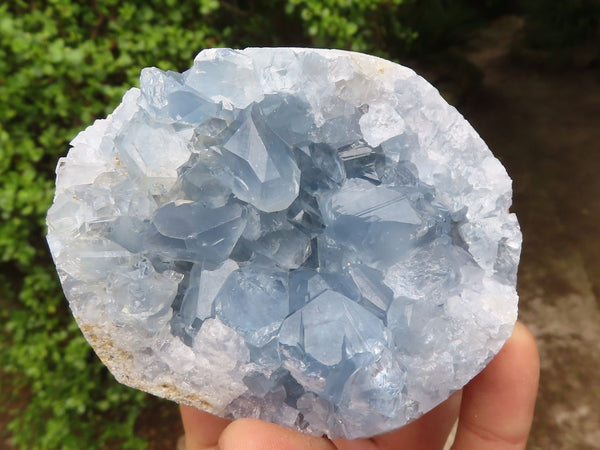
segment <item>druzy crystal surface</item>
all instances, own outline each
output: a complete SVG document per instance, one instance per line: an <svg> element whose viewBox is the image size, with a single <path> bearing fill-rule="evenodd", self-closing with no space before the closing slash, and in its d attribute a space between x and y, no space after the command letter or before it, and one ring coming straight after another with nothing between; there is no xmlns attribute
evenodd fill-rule
<svg viewBox="0 0 600 450"><path fill-rule="evenodd" d="M468 123L427 82L409 69L369 55L333 50L253 48L241 51L218 49L201 51L188 71L181 74L148 67L142 71L140 89L131 88L113 114L93 124L74 139L68 155L58 164L56 195L48 216L48 240L66 296L82 331L106 365L121 382L228 418L257 417L315 434L351 438L369 436L395 429L419 417L462 387L486 365L511 333L517 312L516 275L522 237L515 216L509 213L512 184L504 169Z"/></svg>

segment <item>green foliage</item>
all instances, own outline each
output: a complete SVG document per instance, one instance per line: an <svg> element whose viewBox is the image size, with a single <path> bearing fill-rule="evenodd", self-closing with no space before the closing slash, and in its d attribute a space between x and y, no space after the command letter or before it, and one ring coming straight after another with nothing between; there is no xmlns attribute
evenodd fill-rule
<svg viewBox="0 0 600 450"><path fill-rule="evenodd" d="M68 143L82 127L114 109L127 88L137 83L140 68L150 65L180 70L187 66L198 49L208 45L222 45L222 30L218 32L198 19L213 12L218 5L215 1L192 2L182 5L177 2L124 2L110 1L93 3L58 0L45 2L14 2L0 6L0 262L4 274L2 293L2 319L4 331L0 340L0 365L22 397L28 399L26 407L16 412L9 428L15 445L21 448L75 449L100 448L109 442L119 442L122 447L140 448L144 444L133 432L133 425L144 402L144 394L117 384L94 355L69 313L43 240L45 214L53 195L53 173L57 158L65 153Z"/></svg>
<svg viewBox="0 0 600 450"><path fill-rule="evenodd" d="M541 0L530 0L522 2L522 8L528 20L526 28L526 42L534 49L547 49L577 45L595 36L598 37L600 30L600 0L571 0L563 1Z"/></svg>
<svg viewBox="0 0 600 450"><path fill-rule="evenodd" d="M29 395L28 407L19 412L8 426L14 436L13 443L22 448L99 448L116 438L128 447L139 448L144 442L132 434L133 424L143 404L144 394L114 383L94 356L89 346L72 320L67 320L61 312L63 303L54 274L43 265L35 265L25 278L19 297L25 307L12 313L6 325L6 330L13 345L6 348L3 356L3 369L6 374L23 374L22 378L15 378L14 386L23 394Z"/></svg>
<svg viewBox="0 0 600 450"><path fill-rule="evenodd" d="M346 48L362 52L369 51L383 54L387 53L386 45L391 35L408 45L417 37L416 33L403 25L398 19L404 0L290 0L286 6L287 14L298 12L315 47L329 47Z"/></svg>
<svg viewBox="0 0 600 450"><path fill-rule="evenodd" d="M425 56L442 52L446 50L451 46L464 43L474 32L494 17L514 11L515 7L513 0L418 0L406 4L402 12L404 21L419 32L418 38L409 49L412 55ZM401 42L396 44L401 46Z"/></svg>

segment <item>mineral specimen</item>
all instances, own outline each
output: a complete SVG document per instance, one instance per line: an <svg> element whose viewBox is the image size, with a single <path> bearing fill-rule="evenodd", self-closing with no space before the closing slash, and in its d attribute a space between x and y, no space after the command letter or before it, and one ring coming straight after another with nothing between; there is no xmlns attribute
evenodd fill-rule
<svg viewBox="0 0 600 450"><path fill-rule="evenodd" d="M83 131L73 141L70 153L58 163L56 195L48 216L48 240L66 296L83 333L118 381L229 418L258 417L314 434L351 438L370 436L397 428L425 413L475 376L502 346L515 323L517 303L515 286L521 239L516 217L508 212L511 201L511 180L472 127L423 79L409 69L375 57L335 50L253 48L244 50L217 49L200 52L190 69L182 74L147 68L142 71L140 89L130 88L114 113Z"/></svg>

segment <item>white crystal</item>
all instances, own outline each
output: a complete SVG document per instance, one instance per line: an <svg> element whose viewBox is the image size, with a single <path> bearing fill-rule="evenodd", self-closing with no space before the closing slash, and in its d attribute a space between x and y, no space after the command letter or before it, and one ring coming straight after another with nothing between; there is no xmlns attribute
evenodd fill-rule
<svg viewBox="0 0 600 450"><path fill-rule="evenodd" d="M356 438L387 432L416 419L462 387L486 365L510 335L517 314L516 274L522 238L515 215L510 214L511 178L469 124L428 83L409 69L372 56L336 50L258 48L242 50L216 49L202 51L183 75L148 67L142 71L140 89L129 90L114 113L83 131L73 141L69 154L58 162L56 196L47 217L49 245L66 295L83 333L115 376L123 383L230 418L253 416L321 436Z"/></svg>

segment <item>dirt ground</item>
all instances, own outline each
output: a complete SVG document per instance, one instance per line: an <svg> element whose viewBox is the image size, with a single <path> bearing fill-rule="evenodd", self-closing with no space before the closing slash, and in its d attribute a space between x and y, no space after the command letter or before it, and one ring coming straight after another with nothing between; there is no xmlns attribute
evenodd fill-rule
<svg viewBox="0 0 600 450"><path fill-rule="evenodd" d="M477 93L469 97L460 109L504 164L513 180L514 198L513 211L517 213L525 237L519 273L520 319L529 326L537 339L541 355L541 383L529 449L600 449L600 69L597 61L587 60L585 51L566 68L549 73L539 67L516 62L514 41L519 35L519 19L504 17L471 43L466 55L484 74L483 85Z"/></svg>

